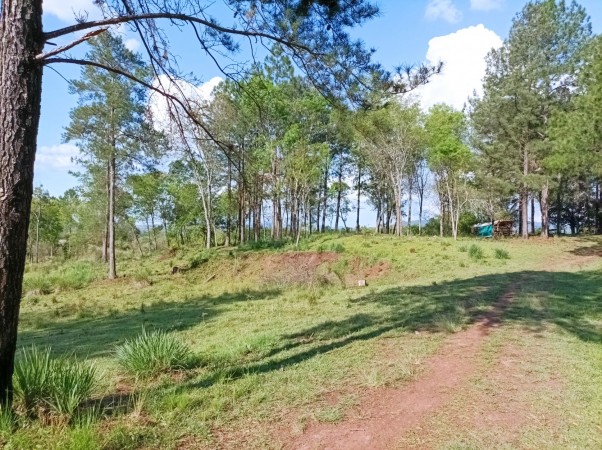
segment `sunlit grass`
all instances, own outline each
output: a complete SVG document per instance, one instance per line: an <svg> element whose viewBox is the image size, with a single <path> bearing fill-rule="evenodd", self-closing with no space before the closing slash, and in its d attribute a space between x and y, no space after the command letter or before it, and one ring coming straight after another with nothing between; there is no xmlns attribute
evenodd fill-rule
<svg viewBox="0 0 602 450"><path fill-rule="evenodd" d="M446 335L468 326L517 279L545 304L550 315L539 320L541 304L511 309L506 319L527 327L537 320L555 324L559 331L578 337L575 348L599 335L598 299L602 281L596 272L579 272L567 262L577 250L601 244L597 241L566 239L542 241L451 239L446 238L336 235L332 233L302 241L301 249L325 260L315 270L289 256L298 250L293 244L213 250L194 249L120 261L118 270L122 277L110 283L102 279L102 266L93 265L95 276L76 289L57 289L53 280L48 291L23 299L20 346L41 345L52 347L53 356L74 354L95 364L102 375L99 397L125 396L122 409L106 411L79 431L32 424L20 428L11 438L11 446L28 448L47 442L48 433L63 436L44 445L48 448L68 448L68 442L84 442L104 448L169 448L184 437L191 446L215 447L215 429L235 433L254 420L258 442L264 442L266 431L283 416L293 417L291 427L301 427L304 420L340 421L354 404L350 401L333 404L324 401L324 395L334 392L347 399L367 388L403 385L421 374L421 362L438 349ZM148 381L124 378L114 351L117 346L136 339L143 327L150 333L162 329L185 344L204 364L184 372L165 371ZM58 263L50 267L31 267L27 276L50 280L62 270ZM467 252L473 244L481 248L486 258L476 261ZM494 257L501 247L513 257L507 260ZM355 281L366 278L368 287L358 288ZM184 269L172 275L173 266Z"/></svg>

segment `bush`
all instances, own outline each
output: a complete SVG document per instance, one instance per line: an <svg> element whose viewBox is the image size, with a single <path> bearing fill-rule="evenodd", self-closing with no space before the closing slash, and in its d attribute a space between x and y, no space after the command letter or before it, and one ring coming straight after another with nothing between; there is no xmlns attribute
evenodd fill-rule
<svg viewBox="0 0 602 450"><path fill-rule="evenodd" d="M495 249L495 258L498 259L504 260L506 259L510 259L509 252L503 249L499 248L497 249Z"/></svg>
<svg viewBox="0 0 602 450"><path fill-rule="evenodd" d="M151 378L163 373L171 372L191 368L195 362L192 351L175 336L161 331L155 331L148 334L144 329L140 336L132 340L128 340L116 349L116 358L123 369L130 374L143 378Z"/></svg>
<svg viewBox="0 0 602 450"><path fill-rule="evenodd" d="M25 275L23 283L23 293L34 292L40 295L46 295L58 290L75 290L83 288L99 278L102 269L98 264L82 261L70 263L56 269L51 270L47 267L36 268L39 272L29 272Z"/></svg>
<svg viewBox="0 0 602 450"><path fill-rule="evenodd" d="M480 260L484 258L484 253L482 249L482 248L475 244L472 244L468 249L468 254L472 259L476 260Z"/></svg>
<svg viewBox="0 0 602 450"><path fill-rule="evenodd" d="M21 400L24 409L31 414L36 408L48 408L57 414L71 418L77 409L85 400L89 398L96 386L96 371L94 367L82 363L73 358L64 358L52 359L50 355L50 349L39 350L36 346L22 351L21 355L15 364L14 379L16 397Z"/></svg>

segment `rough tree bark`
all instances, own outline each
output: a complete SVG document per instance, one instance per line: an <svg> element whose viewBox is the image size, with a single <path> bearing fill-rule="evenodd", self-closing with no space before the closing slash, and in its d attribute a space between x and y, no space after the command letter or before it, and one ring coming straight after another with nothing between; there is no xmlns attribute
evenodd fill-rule
<svg viewBox="0 0 602 450"><path fill-rule="evenodd" d="M2 130L0 137L0 331L0 405L11 404L13 395L12 379L17 338L17 329L27 244L27 237L33 188L33 174L37 135L40 113L43 66L35 57L43 48L42 0L4 0L2 4L0 23L0 99L0 126Z"/></svg>

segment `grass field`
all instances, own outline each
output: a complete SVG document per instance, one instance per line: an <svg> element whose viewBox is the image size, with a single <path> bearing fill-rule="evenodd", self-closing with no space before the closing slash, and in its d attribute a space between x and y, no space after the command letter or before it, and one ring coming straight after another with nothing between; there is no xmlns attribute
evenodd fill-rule
<svg viewBox="0 0 602 450"><path fill-rule="evenodd" d="M326 235L302 242L300 252L287 245L280 246L165 253L142 259L125 259L119 268L122 277L112 282L101 280L103 269L93 262L55 263L27 268L21 317L20 348L49 346L54 356L73 355L96 366L99 384L85 408L93 412L73 423L20 417L12 431L0 418L0 443L7 448L86 449L163 448L286 448L313 423L338 423L361 410L365 392L388 388L401 388L423 376L425 362L439 350L449 336L469 327L512 285L516 290L515 300L503 313L501 326L491 333L473 360L476 374L454 396L453 400L432 414L421 428L399 438L399 448L492 448L558 448L602 448L602 239L581 238L487 241L407 237ZM117 363L115 347L140 335L143 331L162 330L174 334L191 349L197 362L192 368L143 379L126 374ZM356 287L361 278L367 281L367 287Z"/></svg>

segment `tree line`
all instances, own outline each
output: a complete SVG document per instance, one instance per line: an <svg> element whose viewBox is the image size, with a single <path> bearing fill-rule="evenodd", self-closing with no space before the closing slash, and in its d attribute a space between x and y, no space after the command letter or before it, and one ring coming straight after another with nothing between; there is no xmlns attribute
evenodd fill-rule
<svg viewBox="0 0 602 450"><path fill-rule="evenodd" d="M601 232L600 195L600 89L602 39L592 35L588 17L581 5L550 0L530 3L515 17L508 39L488 55L483 94L470 98L462 112L442 103L424 112L417 101L386 89L368 91L359 105L330 101L304 76L296 73L292 60L276 45L267 59L242 77L224 81L205 99L182 88L177 93L197 115L193 121L178 108L154 110L162 117L153 117L148 105L152 93L127 78L88 66L70 88L80 98L64 137L80 147L80 187L55 200L36 190L30 233L30 255L38 260L40 239L46 246L46 255L56 254L59 234L63 253L71 257L97 247L109 265L109 277L115 277L115 239L141 256L160 247L200 242L207 247L289 239L298 243L301 236L331 230L360 230L361 198L366 198L376 214L375 231L398 235L422 232L425 197L436 203L440 214L430 220L430 232L457 237L463 223L514 218L523 237L530 234ZM149 70L138 56L126 49L118 36L106 33L90 41L89 60L117 64L148 77ZM536 231L535 217L541 215L541 224Z"/></svg>

